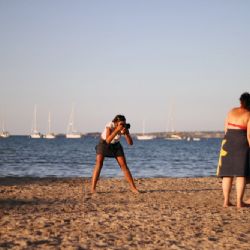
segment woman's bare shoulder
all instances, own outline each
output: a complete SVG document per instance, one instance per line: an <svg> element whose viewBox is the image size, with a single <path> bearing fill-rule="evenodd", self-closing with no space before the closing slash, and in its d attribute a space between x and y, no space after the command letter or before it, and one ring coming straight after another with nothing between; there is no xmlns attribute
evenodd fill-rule
<svg viewBox="0 0 250 250"><path fill-rule="evenodd" d="M240 108L239 107L235 107L231 109L232 112L236 112L240 111Z"/></svg>
<svg viewBox="0 0 250 250"><path fill-rule="evenodd" d="M240 108L235 107L233 108L230 110L229 109L228 115L232 115L238 113L239 109Z"/></svg>

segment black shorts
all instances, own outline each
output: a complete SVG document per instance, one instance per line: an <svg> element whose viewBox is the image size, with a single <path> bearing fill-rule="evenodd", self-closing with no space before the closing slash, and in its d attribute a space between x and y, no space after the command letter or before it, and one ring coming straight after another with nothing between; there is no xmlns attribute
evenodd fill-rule
<svg viewBox="0 0 250 250"><path fill-rule="evenodd" d="M104 156L104 157L108 157L115 158L119 156L125 156L124 153L122 145L121 146L120 142L107 144L105 140L100 140L100 141L97 146L96 144L95 150L96 148L96 154L100 154Z"/></svg>

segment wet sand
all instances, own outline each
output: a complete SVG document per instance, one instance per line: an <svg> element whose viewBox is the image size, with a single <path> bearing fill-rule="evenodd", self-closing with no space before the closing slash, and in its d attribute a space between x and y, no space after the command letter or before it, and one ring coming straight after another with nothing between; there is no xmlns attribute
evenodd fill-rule
<svg viewBox="0 0 250 250"><path fill-rule="evenodd" d="M97 194L89 195L90 179L74 178L70 179L38 178L0 178L0 249L249 249L250 243L250 208L236 209L236 207L222 208L223 199L221 188L221 180L214 177L207 178L166 178L136 179L135 183L141 192L138 196L129 191L127 183L122 179L101 179L98 184ZM232 201L235 205L235 188L232 192ZM246 197L250 197L250 184L246 191Z"/></svg>

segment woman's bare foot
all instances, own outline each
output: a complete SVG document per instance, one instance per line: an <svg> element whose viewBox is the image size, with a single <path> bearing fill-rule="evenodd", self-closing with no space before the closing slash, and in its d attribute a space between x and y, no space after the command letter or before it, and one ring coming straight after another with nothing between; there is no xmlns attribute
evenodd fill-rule
<svg viewBox="0 0 250 250"><path fill-rule="evenodd" d="M237 203L237 208L239 208L250 207L250 205L249 204L244 202L239 202L241 203Z"/></svg>
<svg viewBox="0 0 250 250"><path fill-rule="evenodd" d="M96 192L96 190L95 189L91 189L91 194L95 194Z"/></svg>
<svg viewBox="0 0 250 250"><path fill-rule="evenodd" d="M223 207L226 208L230 206L234 206L233 205L231 202L224 202Z"/></svg>
<svg viewBox="0 0 250 250"><path fill-rule="evenodd" d="M139 194L140 193L138 189L135 188L131 188L131 191L136 194Z"/></svg>
<svg viewBox="0 0 250 250"><path fill-rule="evenodd" d="M250 199L249 199L244 203L250 205Z"/></svg>

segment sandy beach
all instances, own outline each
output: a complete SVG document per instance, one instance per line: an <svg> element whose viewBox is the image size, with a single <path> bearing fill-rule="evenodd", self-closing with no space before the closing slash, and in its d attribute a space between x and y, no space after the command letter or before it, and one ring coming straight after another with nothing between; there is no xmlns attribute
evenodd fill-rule
<svg viewBox="0 0 250 250"><path fill-rule="evenodd" d="M101 179L98 184L97 194L90 196L89 189L90 179L76 178L59 179L53 178L0 178L0 249L249 249L250 235L250 208L236 209L236 207L222 208L222 201L221 180L214 177L207 178L166 178L136 179L135 183L141 192L138 196L130 192L127 183L122 179ZM249 184L246 191L246 197L250 197ZM235 189L232 193L232 200L235 205Z"/></svg>

